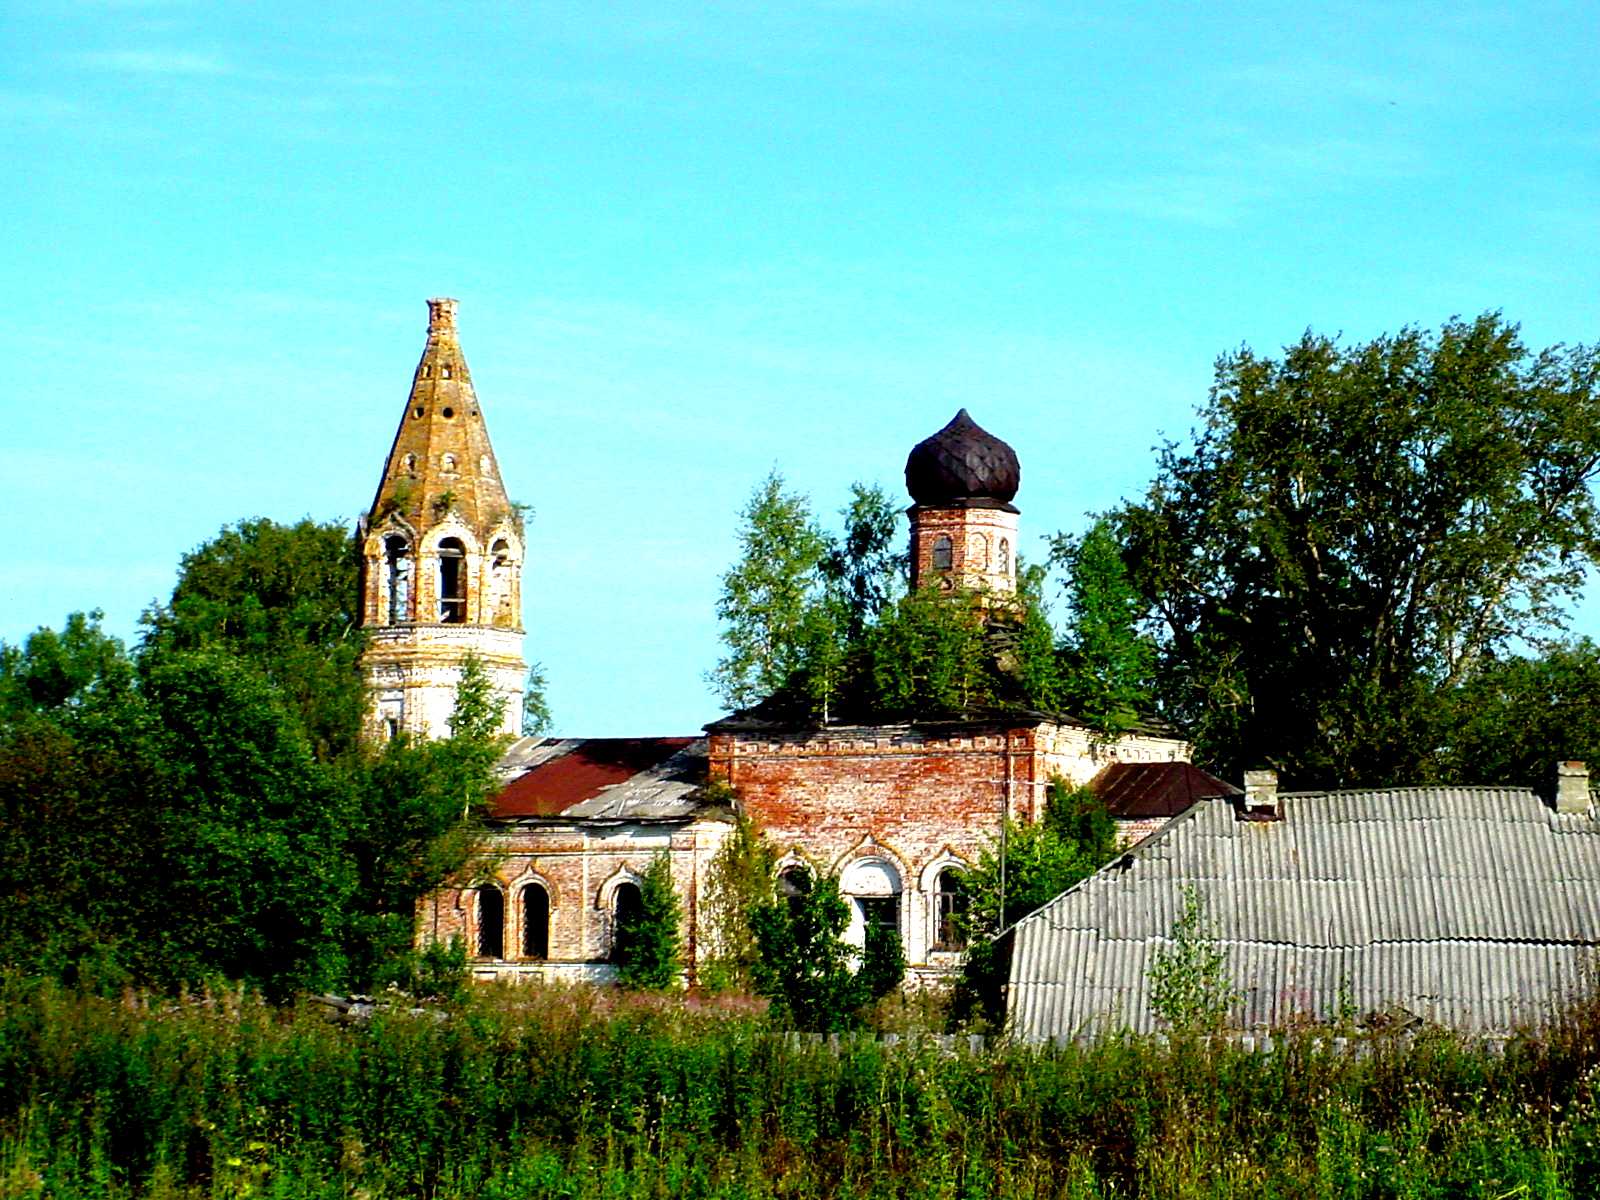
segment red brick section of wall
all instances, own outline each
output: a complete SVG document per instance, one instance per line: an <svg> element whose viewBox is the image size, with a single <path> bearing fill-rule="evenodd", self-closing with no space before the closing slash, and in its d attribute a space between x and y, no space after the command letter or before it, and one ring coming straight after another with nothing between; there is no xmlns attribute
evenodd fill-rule
<svg viewBox="0 0 1600 1200"><path fill-rule="evenodd" d="M931 737L872 730L786 735L714 734L710 741L710 773L731 783L743 805L783 852L793 849L830 871L870 841L896 859L907 889L916 888L921 871L947 850L970 862L987 839L995 837L1005 807L1015 819L1034 816L1041 769L1031 730L993 727Z"/></svg>

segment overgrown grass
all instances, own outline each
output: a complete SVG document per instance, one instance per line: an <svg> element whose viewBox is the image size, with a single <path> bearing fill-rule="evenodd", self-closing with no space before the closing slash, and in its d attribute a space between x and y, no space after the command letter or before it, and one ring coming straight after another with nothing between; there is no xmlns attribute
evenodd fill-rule
<svg viewBox="0 0 1600 1200"><path fill-rule="evenodd" d="M483 990L446 1016L389 1011L360 1026L332 1025L316 1007L276 1008L235 993L174 1000L134 995L112 1000L16 977L0 980L0 1197L486 1197L1275 1197L1594 1196L1600 1193L1600 1004L1578 1008L1552 1033L1494 1054L1440 1034L1374 1044L1365 1055L1334 1053L1312 1035L1285 1038L1273 1053L1122 1038L1062 1049L1003 1048L983 1055L947 1051L929 1039L813 1045L774 1034L752 1007L555 989Z"/></svg>

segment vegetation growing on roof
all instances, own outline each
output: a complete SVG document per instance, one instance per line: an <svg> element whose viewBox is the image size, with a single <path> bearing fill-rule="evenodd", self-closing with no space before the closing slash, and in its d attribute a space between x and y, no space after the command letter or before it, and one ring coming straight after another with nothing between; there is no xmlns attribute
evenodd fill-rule
<svg viewBox="0 0 1600 1200"><path fill-rule="evenodd" d="M822 529L805 497L786 490L782 477L774 472L759 485L742 514L740 560L724 576L718 607L727 653L709 677L727 704L774 718L828 723L947 718L1020 711L1073 715L1109 738L1133 726L1147 697L1149 650L1132 623L1115 555L1100 552L1105 538L1090 539L1084 552L1066 538L1052 561L1066 567L1075 633L1064 639L1052 626L1045 601L1046 567L1019 565L1014 597L964 589L909 591L900 516L881 488L855 484L837 536Z"/></svg>

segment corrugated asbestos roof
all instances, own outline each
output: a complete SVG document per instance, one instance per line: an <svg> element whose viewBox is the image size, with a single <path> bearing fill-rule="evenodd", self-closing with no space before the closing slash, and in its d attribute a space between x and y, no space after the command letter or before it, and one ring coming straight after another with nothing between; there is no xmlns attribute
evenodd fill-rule
<svg viewBox="0 0 1600 1200"><path fill-rule="evenodd" d="M1117 763L1108 764L1089 784L1111 816L1121 819L1133 819L1176 816L1201 799L1240 794L1240 789L1187 762Z"/></svg>
<svg viewBox="0 0 1600 1200"><path fill-rule="evenodd" d="M1347 1000L1360 1015L1398 1011L1474 1032L1504 1031L1548 1017L1552 1004L1580 988L1600 937L1600 828L1592 815L1558 815L1528 788L1436 787L1283 795L1280 821L1242 821L1228 799L1207 800L1101 871L1016 925L1008 1017L1014 1035L1031 1041L1122 1028L1148 1032L1157 1026L1148 1004L1148 971L1183 908L1185 888L1192 886L1243 997L1231 1020L1245 1028L1278 1027L1309 1017L1327 1020Z"/></svg>
<svg viewBox="0 0 1600 1200"><path fill-rule="evenodd" d="M510 749L498 767L505 785L492 804L491 819L549 818L600 820L670 820L690 816L698 806L692 795L705 781L705 740L684 737L522 740Z"/></svg>

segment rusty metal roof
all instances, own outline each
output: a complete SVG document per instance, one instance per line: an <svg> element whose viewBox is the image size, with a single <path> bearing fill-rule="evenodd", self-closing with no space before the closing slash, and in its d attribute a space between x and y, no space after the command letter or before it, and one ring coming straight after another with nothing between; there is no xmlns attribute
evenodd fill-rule
<svg viewBox="0 0 1600 1200"><path fill-rule="evenodd" d="M696 805L688 797L705 781L705 743L701 738L671 737L663 738L525 739L513 746L499 765L504 786L493 802L490 819L553 818L590 819L669 819L690 815Z"/></svg>
<svg viewBox="0 0 1600 1200"><path fill-rule="evenodd" d="M1111 763L1091 781L1090 786L1112 817L1123 819L1134 819L1177 816L1201 799L1242 794L1239 788L1187 762L1127 763Z"/></svg>
<svg viewBox="0 0 1600 1200"><path fill-rule="evenodd" d="M1592 814L1557 815L1530 788L1425 787L1282 794L1282 821L1242 821L1228 799L1203 800L1147 841L1015 925L1009 1001L1011 1030L1030 1041L1124 1027L1143 1032L1158 1028L1149 1004L1148 979L1192 888L1241 997L1229 1019L1243 1028L1278 1027L1306 1018L1329 1019L1347 1002L1359 1015L1401 1012L1470 1031L1499 1032L1549 1017L1552 1005L1579 989L1600 940L1600 824Z"/></svg>

